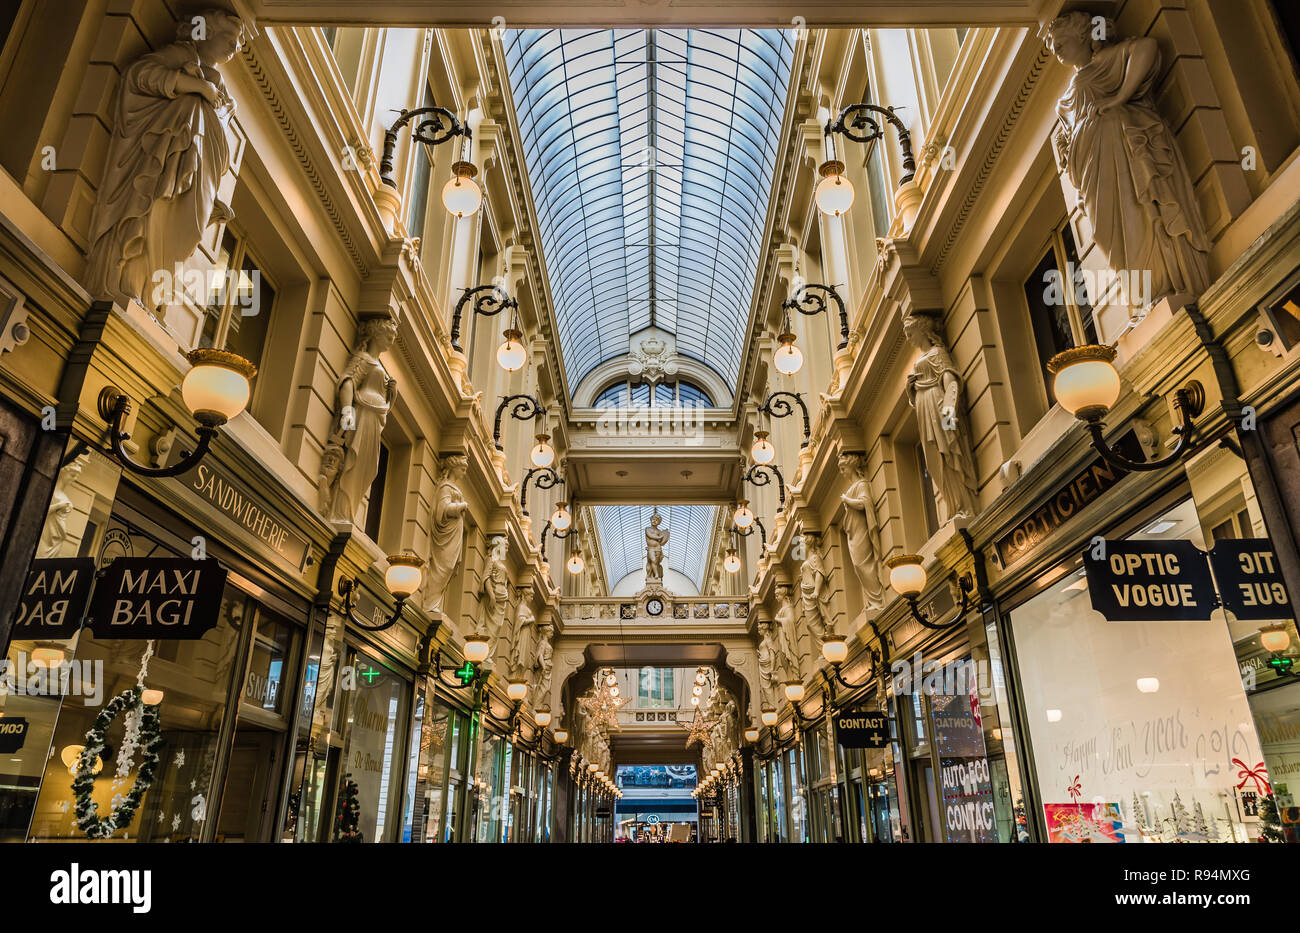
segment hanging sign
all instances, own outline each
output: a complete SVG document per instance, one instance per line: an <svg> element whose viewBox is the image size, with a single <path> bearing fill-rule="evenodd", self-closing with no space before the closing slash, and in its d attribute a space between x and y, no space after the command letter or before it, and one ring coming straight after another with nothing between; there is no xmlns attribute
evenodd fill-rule
<svg viewBox="0 0 1300 933"><path fill-rule="evenodd" d="M12 754L21 749L25 741L29 725L25 718L0 716L0 754Z"/></svg>
<svg viewBox="0 0 1300 933"><path fill-rule="evenodd" d="M1210 553L1210 560L1214 570L1224 608L1241 620L1284 620L1294 616L1270 540L1266 538L1227 539L1216 542Z"/></svg>
<svg viewBox="0 0 1300 933"><path fill-rule="evenodd" d="M135 558L119 557L104 569L92 603L90 627L96 637L139 639L156 638L189 640L200 638L218 623L227 572L215 559L196 560L185 558Z"/></svg>
<svg viewBox="0 0 1300 933"><path fill-rule="evenodd" d="M838 744L846 749L885 748L890 742L888 713L884 711L851 710L837 712L834 717L835 730Z"/></svg>
<svg viewBox="0 0 1300 933"><path fill-rule="evenodd" d="M1207 556L1189 540L1146 541L1124 540L1105 540L1103 557L1094 557L1094 546L1086 547L1083 558L1092 606L1109 621L1137 621L1208 620L1218 603L1216 590L1210 574Z"/></svg>
<svg viewBox="0 0 1300 933"><path fill-rule="evenodd" d="M14 623L13 637L20 639L50 639L69 638L80 630L96 571L93 558L33 559L23 588Z"/></svg>

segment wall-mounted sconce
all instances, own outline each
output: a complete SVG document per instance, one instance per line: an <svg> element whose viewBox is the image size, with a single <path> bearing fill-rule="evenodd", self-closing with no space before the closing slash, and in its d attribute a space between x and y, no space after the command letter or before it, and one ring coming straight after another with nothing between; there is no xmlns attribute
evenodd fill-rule
<svg viewBox="0 0 1300 933"><path fill-rule="evenodd" d="M492 317L506 310L517 310L519 303L502 288L496 285L481 285L471 288L466 288L454 307L449 336L452 348L458 352L463 352L459 343L463 314L468 306L472 314ZM522 334L516 325L503 331L504 340L497 352L498 363L508 372L518 371L526 361L526 351L522 344Z"/></svg>
<svg viewBox="0 0 1300 933"><path fill-rule="evenodd" d="M355 615L354 594L360 587L360 578L346 578L339 581L338 594L343 600L342 614L356 627L376 632L388 629L400 620L405 602L418 590L422 582L423 559L410 555L390 555L387 559L389 566L385 573L385 584L395 601L393 613L385 622L372 624Z"/></svg>
<svg viewBox="0 0 1300 933"><path fill-rule="evenodd" d="M799 394L787 391L778 391L770 394L757 411L775 418L783 418L793 415L794 411L791 401L798 407L802 415L803 439L800 447L807 447L810 441L810 421L809 412L805 403Z"/></svg>

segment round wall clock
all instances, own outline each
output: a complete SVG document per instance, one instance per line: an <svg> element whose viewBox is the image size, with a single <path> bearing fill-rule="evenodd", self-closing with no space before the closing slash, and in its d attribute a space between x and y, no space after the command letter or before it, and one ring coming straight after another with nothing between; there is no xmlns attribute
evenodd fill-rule
<svg viewBox="0 0 1300 933"><path fill-rule="evenodd" d="M646 604L646 610L649 615L654 616L660 615L664 609L664 604L662 600L658 598L650 598Z"/></svg>

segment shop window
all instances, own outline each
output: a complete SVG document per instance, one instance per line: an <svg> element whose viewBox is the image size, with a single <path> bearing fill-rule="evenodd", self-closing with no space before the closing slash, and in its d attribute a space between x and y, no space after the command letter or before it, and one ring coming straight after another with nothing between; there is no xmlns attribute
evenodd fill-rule
<svg viewBox="0 0 1300 933"><path fill-rule="evenodd" d="M1252 713L1261 714L1254 698L1246 697L1250 676L1233 644L1258 623L1224 625L1223 620L1139 622L1110 622L1091 608L1086 577L1073 561L1053 583L1009 612L1044 818L1050 842L1250 841L1259 836L1258 799L1238 774L1267 760ZM1139 521L1127 538L1141 540L1185 539L1203 550L1209 547L1194 502L1185 500Z"/></svg>
<svg viewBox="0 0 1300 933"><path fill-rule="evenodd" d="M413 837L414 842L444 842L445 790L447 783L447 769L450 761L449 744L457 735L450 727L455 713L437 700L435 690L430 686L426 691L418 744L419 750L414 796Z"/></svg>
<svg viewBox="0 0 1300 933"><path fill-rule="evenodd" d="M249 360L260 369L271 315L273 313L276 291L249 252L247 241L228 226L224 233L209 286L199 343L200 347L229 350Z"/></svg>
<svg viewBox="0 0 1300 933"><path fill-rule="evenodd" d="M1088 300L1072 232L1068 221L1053 232L1043 256L1023 286L1043 378L1046 386L1053 384L1046 368L1047 362L1056 354L1079 345L1097 343L1097 334L1091 306Z"/></svg>

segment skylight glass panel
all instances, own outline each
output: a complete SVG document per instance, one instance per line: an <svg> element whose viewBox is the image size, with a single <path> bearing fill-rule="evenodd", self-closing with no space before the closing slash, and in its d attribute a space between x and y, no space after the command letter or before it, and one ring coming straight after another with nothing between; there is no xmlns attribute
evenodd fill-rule
<svg viewBox="0 0 1300 933"><path fill-rule="evenodd" d="M654 510L651 506L593 506L596 528L605 565L606 578L611 588L631 572L645 569L645 529ZM717 506L671 505L658 507L663 524L670 532L670 539L664 550L664 566L681 573L692 580L698 590L703 588L706 559Z"/></svg>
<svg viewBox="0 0 1300 933"><path fill-rule="evenodd" d="M730 384L737 379L792 63L791 35L775 30L520 30L506 35L506 60L541 232L542 249L555 300L561 352L571 390L593 368L626 352L630 334L653 325L676 335L678 352L707 364Z"/></svg>

